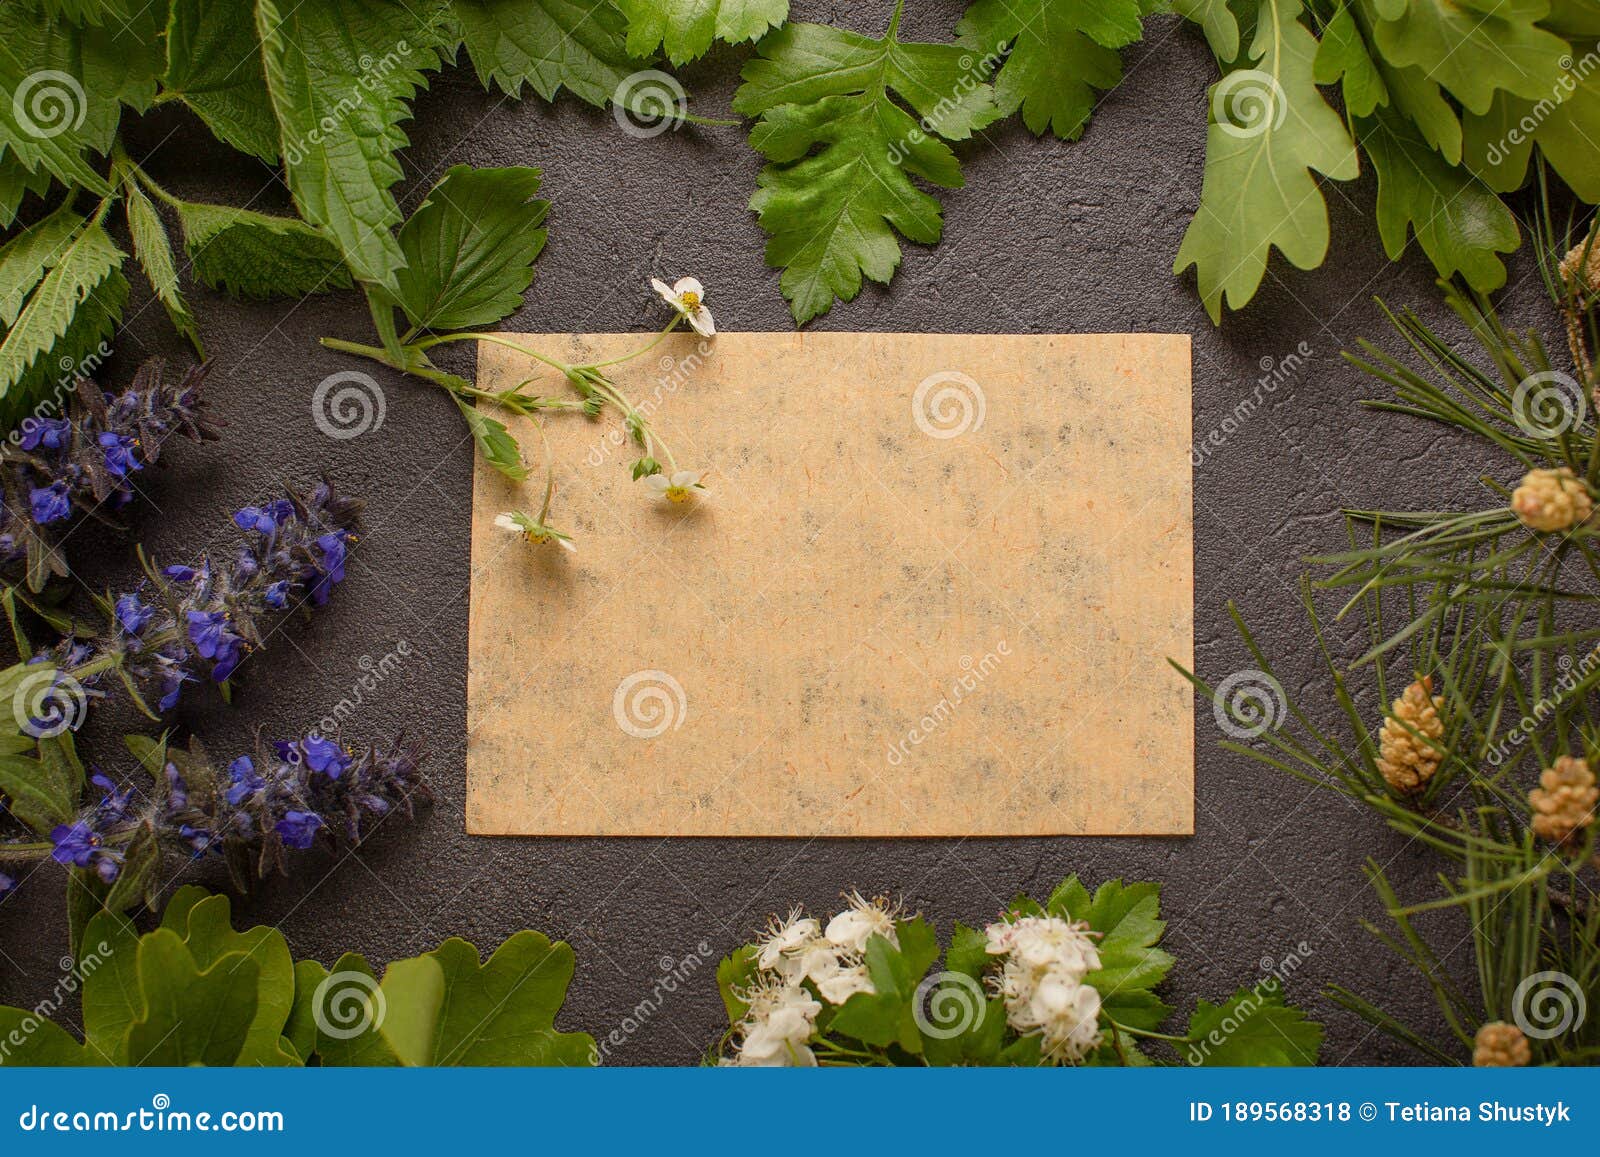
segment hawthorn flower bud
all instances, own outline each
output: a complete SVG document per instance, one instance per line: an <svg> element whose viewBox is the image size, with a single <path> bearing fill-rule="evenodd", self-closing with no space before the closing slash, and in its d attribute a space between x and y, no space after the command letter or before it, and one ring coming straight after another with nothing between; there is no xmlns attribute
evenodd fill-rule
<svg viewBox="0 0 1600 1157"><path fill-rule="evenodd" d="M1523 1032L1515 1025L1500 1021L1491 1021L1482 1025L1476 1033L1473 1054L1473 1064L1477 1067L1520 1067L1528 1065L1531 1059L1531 1048Z"/></svg>
<svg viewBox="0 0 1600 1157"><path fill-rule="evenodd" d="M1546 533L1567 531L1585 522L1593 512L1593 501L1586 483L1574 475L1569 467L1537 469L1528 472L1512 495L1511 508L1523 524L1533 530Z"/></svg>
<svg viewBox="0 0 1600 1157"><path fill-rule="evenodd" d="M1393 701L1390 714L1380 729L1378 769L1391 788L1401 795L1417 795L1424 789L1438 770L1443 755L1428 741L1436 743L1443 738L1444 727L1438 713L1443 704L1443 697L1432 695L1431 677L1424 677L1408 686L1400 698Z"/></svg>
<svg viewBox="0 0 1600 1157"><path fill-rule="evenodd" d="M1586 759L1567 756L1557 757L1554 765L1540 773L1540 787L1530 792L1529 801L1532 812L1532 828L1538 837L1552 844L1562 844L1572 839L1593 823L1596 805L1600 802L1600 789L1596 785L1596 778Z"/></svg>

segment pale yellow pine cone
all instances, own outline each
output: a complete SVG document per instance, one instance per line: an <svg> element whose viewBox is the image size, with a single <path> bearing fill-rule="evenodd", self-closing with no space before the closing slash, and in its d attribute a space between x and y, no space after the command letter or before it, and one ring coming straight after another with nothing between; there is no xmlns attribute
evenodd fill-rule
<svg viewBox="0 0 1600 1157"><path fill-rule="evenodd" d="M1418 736L1437 742L1443 738L1444 726L1438 714L1444 698L1432 695L1432 677L1424 677L1408 686L1401 697L1393 701L1390 714L1380 730L1380 749L1377 766L1387 783L1396 791L1407 796L1420 793L1435 774L1441 761L1441 753Z"/></svg>
<svg viewBox="0 0 1600 1157"><path fill-rule="evenodd" d="M1593 501L1586 483L1574 475L1569 467L1560 467L1553 469L1536 469L1528 472L1512 495L1511 508L1523 524L1533 530L1548 533L1568 530L1586 521L1593 513Z"/></svg>
<svg viewBox="0 0 1600 1157"><path fill-rule="evenodd" d="M1499 1021L1484 1023L1476 1033L1473 1054L1473 1065L1479 1067L1520 1067L1528 1065L1531 1060L1531 1051L1529 1043L1522 1031L1515 1025Z"/></svg>
<svg viewBox="0 0 1600 1157"><path fill-rule="evenodd" d="M1569 288L1578 291L1580 287L1593 294L1600 294L1600 239L1593 244L1586 238L1564 255L1559 266L1561 275Z"/></svg>
<svg viewBox="0 0 1600 1157"><path fill-rule="evenodd" d="M1554 765L1540 773L1540 787L1530 792L1529 801L1532 811L1532 827L1537 837L1554 844L1563 843L1577 835L1594 822L1594 811L1600 800L1600 789L1596 785L1596 777L1586 759L1567 756L1557 757Z"/></svg>
<svg viewBox="0 0 1600 1157"><path fill-rule="evenodd" d="M1559 264L1559 271L1573 299L1563 303L1562 310L1570 349L1580 378L1589 379L1593 369L1588 343L1586 315L1590 304L1600 292L1600 239L1586 238L1568 252ZM1595 384L1597 406L1600 406L1600 381Z"/></svg>

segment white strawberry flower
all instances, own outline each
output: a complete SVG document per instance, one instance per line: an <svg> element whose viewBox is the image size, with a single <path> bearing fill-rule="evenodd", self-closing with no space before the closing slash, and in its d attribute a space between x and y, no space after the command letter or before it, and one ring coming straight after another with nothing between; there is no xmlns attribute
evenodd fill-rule
<svg viewBox="0 0 1600 1157"><path fill-rule="evenodd" d="M653 277L651 283L655 291L666 301L673 306L695 331L704 337L714 337L716 333L715 323L711 313L704 303L705 292L701 282L692 277L682 277L671 286Z"/></svg>
<svg viewBox="0 0 1600 1157"><path fill-rule="evenodd" d="M498 528L519 534L527 542L538 545L554 543L566 551L576 551L576 546L569 535L546 525L521 512L510 512L497 515L494 520L494 525Z"/></svg>
<svg viewBox="0 0 1600 1157"><path fill-rule="evenodd" d="M677 503L683 503L694 497L697 491L703 492L707 489L700 483L704 473L697 471L679 470L669 475L658 473L649 475L643 480L647 486L670 501Z"/></svg>

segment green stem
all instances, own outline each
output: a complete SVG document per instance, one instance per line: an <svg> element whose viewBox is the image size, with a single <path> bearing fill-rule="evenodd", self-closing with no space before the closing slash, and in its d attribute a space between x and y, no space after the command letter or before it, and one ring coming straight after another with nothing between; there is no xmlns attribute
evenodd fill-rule
<svg viewBox="0 0 1600 1157"><path fill-rule="evenodd" d="M674 332L684 319L682 314L675 312L673 318L669 323L654 339L644 346L628 354L604 361L593 363L583 368L599 370L606 367L623 363L645 354L656 347L667 337Z"/></svg>

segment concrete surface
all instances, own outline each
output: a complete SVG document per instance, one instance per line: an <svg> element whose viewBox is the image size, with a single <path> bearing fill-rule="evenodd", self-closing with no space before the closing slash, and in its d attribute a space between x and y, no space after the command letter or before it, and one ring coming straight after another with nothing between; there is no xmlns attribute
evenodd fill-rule
<svg viewBox="0 0 1600 1157"><path fill-rule="evenodd" d="M375 369L318 348L322 334L371 340L366 308L355 293L246 305L196 289L192 297L216 362L211 404L231 425L220 443L175 448L132 513L132 534L169 559L226 539L229 511L279 485L328 472L370 503L369 529L330 608L246 663L234 707L196 695L176 723L231 756L261 727L276 736L309 727L349 691L363 655L378 658L406 639L416 653L349 725L357 739L417 727L430 737L439 803L415 825L391 824L356 855L314 858L235 903L239 920L281 924L296 954L328 961L350 948L381 964L460 934L486 950L524 926L572 941L580 964L561 1025L606 1037L647 997L663 970L710 949L693 978L609 1050L611 1063L693 1064L723 1029L714 960L796 902L826 912L845 888L894 892L939 922L983 922L1020 889L1043 895L1066 874L1164 881L1168 948L1179 957L1165 996L1184 1009L1199 995L1218 1000L1305 941L1312 952L1289 986L1328 1026L1327 1062L1406 1062L1410 1055L1318 997L1324 983L1343 981L1435 1032L1431 1001L1417 979L1357 925L1378 914L1359 870L1368 855L1388 863L1403 889L1421 887L1436 864L1360 810L1217 748L1209 709L1197 710L1197 831L1193 838L864 841L470 839L462 832L470 448L452 404L438 392L378 370L388 403L383 429L343 443L318 433L309 400L319 380L344 368ZM1337 356L1359 336L1382 334L1375 293L1443 319L1424 258L1387 263L1372 225L1373 179L1328 188L1334 245L1325 268L1307 275L1276 261L1252 307L1215 329L1171 261L1200 191L1209 56L1197 31L1157 18L1080 144L1036 140L1011 122L964 148L968 187L946 195L946 240L935 249L908 246L900 275L815 324L836 329L1001 332L1188 331L1194 336L1194 431L1203 440L1276 360L1307 342L1313 356L1195 472L1198 669L1213 680L1250 664L1224 613L1235 599L1301 694L1315 687L1295 591L1301 556L1341 544L1340 506L1427 506L1471 501L1479 471L1506 469L1476 445L1357 408L1376 388ZM791 324L747 202L759 164L736 128L688 130L640 142L621 135L607 112L485 95L468 69L452 69L418 100L403 195L410 206L450 163L542 165L554 211L535 286L507 327L535 331L629 330L656 323L646 279L692 272L706 282L723 328L784 330ZM271 172L221 147L180 111L165 110L138 123L129 148L178 194L282 211L288 200ZM32 1005L53 987L64 942L59 883L44 873L0 912L0 1000ZM121 383L145 354L183 355L158 307L139 290L110 379ZM130 537L92 528L75 537L73 558L91 586L124 585L135 574ZM682 73L699 112L725 111L745 50L721 50ZM796 16L881 31L889 1L796 4ZM944 39L962 10L956 0L929 0L906 15L906 35ZM109 764L124 759L114 736L135 721L105 709L85 729L85 751ZM1518 259L1505 301L1513 317L1537 318L1541 297L1530 261ZM1443 920L1441 945L1457 944L1465 927ZM1128 742L1111 730L1094 743Z"/></svg>

